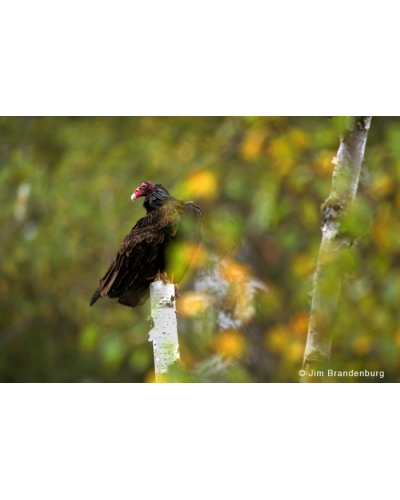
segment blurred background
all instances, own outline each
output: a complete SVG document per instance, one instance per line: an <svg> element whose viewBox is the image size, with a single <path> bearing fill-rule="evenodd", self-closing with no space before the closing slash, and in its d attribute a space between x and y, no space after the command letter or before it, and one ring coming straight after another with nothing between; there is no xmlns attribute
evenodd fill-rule
<svg viewBox="0 0 400 500"><path fill-rule="evenodd" d="M333 168L332 159L336 154L344 119L337 117L105 117L1 117L0 122L0 228L0 382L154 382L152 345L148 340L150 303L132 310L107 297L89 308L89 301L127 233L145 213L140 199L133 204L129 196L145 180L163 184L177 199L192 200L202 207L205 218L205 235L188 274L180 285L181 297L178 302L178 325L182 364L175 375L184 382L297 382L307 334L312 278L321 239L320 206L330 193ZM384 378L340 378L331 380L400 382L400 229L398 217L400 206L400 119L393 117L373 117L367 142L365 164L358 197L362 223L356 229L358 242L347 265L333 333L332 368L346 370L384 370Z"/></svg>

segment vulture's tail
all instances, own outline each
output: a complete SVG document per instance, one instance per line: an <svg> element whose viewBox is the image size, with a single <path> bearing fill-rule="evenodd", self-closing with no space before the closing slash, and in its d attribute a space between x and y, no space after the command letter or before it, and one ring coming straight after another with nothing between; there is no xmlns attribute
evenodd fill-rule
<svg viewBox="0 0 400 500"><path fill-rule="evenodd" d="M92 297L90 302L90 306L91 306L99 299L101 295L100 294L99 289L97 289L94 293Z"/></svg>

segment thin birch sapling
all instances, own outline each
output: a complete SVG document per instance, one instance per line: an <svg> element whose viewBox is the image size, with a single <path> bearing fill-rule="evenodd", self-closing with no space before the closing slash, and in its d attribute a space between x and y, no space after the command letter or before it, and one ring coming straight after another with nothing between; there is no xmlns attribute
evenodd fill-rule
<svg viewBox="0 0 400 500"><path fill-rule="evenodd" d="M167 278L161 279L159 273L150 285L151 313L151 329L149 333L149 341L153 341L154 364L156 381L160 381L166 376L171 365L180 359L177 328L175 286L169 282Z"/></svg>
<svg viewBox="0 0 400 500"><path fill-rule="evenodd" d="M307 374L312 367L320 365L330 360L332 340L332 324L338 301L343 275L338 273L339 265L346 249L353 244L352 238L342 230L342 222L345 215L351 210L354 203L357 191L371 117L347 117L344 134L340 139L340 144L336 158L332 159L335 166L333 172L331 193L322 206L322 239L316 268L313 278L312 300L308 332L303 362L303 369L306 376L300 381L307 381Z"/></svg>

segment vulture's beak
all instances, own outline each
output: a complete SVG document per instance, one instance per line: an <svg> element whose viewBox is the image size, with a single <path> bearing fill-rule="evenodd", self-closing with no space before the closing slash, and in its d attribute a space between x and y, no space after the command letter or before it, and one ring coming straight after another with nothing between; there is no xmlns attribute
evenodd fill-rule
<svg viewBox="0 0 400 500"><path fill-rule="evenodd" d="M132 202L133 201L137 198L141 196L143 196L143 193L142 192L138 187L134 192L131 197Z"/></svg>

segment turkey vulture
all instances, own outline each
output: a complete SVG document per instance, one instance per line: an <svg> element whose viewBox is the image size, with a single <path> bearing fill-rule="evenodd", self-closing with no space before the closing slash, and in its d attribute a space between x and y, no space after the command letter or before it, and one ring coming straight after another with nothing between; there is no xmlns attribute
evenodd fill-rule
<svg viewBox="0 0 400 500"><path fill-rule="evenodd" d="M131 197L132 201L140 197L145 196L143 205L147 212L146 216L140 219L123 241L117 254L106 273L99 281L100 285L94 293L90 302L90 307L101 297L119 298L118 302L132 308L144 304L149 296L149 285L159 271L169 273L175 284L179 282L187 271L191 259L201 239L203 210L192 202L184 202L176 199L160 184L155 184L149 180L141 184L134 192ZM188 247L191 257L187 258L187 252L178 251Z"/></svg>

